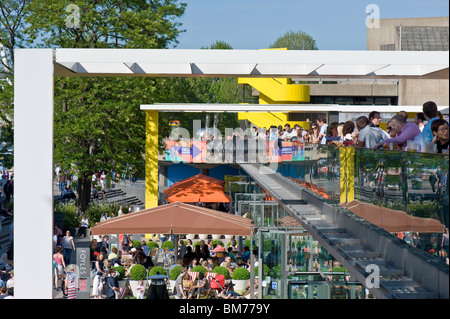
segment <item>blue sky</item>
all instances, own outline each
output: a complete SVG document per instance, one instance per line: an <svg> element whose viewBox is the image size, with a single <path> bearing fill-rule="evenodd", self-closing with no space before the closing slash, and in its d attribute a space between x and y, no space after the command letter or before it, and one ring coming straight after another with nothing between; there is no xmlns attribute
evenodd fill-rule
<svg viewBox="0 0 450 319"><path fill-rule="evenodd" d="M182 29L187 30L179 36L177 49L198 49L203 46L207 47L218 40L227 42L235 49L261 49L266 48L278 38L289 30L306 32L316 40L317 47L321 50L366 50L366 7L370 4L378 5L380 18L436 17L449 15L449 0L370 0L366 1L358 0L317 0L313 1L301 0L184 0L188 5L185 13L179 21L183 24Z"/></svg>

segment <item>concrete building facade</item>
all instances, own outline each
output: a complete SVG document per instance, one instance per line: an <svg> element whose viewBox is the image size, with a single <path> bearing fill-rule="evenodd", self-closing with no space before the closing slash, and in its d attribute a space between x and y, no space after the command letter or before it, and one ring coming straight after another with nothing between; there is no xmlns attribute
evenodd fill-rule
<svg viewBox="0 0 450 319"><path fill-rule="evenodd" d="M406 18L382 19L379 20L379 28L367 28L367 50L378 50L382 51L386 50L405 51L449 51L449 16L444 17ZM398 85L398 105L421 105L425 102L430 100L434 101L439 105L449 105L449 79L429 79L425 80L407 79L400 79Z"/></svg>

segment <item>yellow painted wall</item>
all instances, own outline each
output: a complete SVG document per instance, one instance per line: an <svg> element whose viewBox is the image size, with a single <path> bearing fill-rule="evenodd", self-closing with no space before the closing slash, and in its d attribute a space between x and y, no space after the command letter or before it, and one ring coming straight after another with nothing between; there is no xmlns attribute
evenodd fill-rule
<svg viewBox="0 0 450 319"><path fill-rule="evenodd" d="M158 111L152 111L146 111L146 143L145 166L145 207L146 209L158 206Z"/></svg>

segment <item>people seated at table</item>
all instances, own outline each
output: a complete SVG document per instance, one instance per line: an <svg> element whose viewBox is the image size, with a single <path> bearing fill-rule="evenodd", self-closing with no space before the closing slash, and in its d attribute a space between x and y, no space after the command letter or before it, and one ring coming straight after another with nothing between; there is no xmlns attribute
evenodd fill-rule
<svg viewBox="0 0 450 319"><path fill-rule="evenodd" d="M226 248L224 246L222 241L218 241L217 246L210 252L212 256L216 256L217 254L217 252L226 252Z"/></svg>
<svg viewBox="0 0 450 319"><path fill-rule="evenodd" d="M197 256L196 255L192 250L192 247L191 246L187 246L186 249L186 253L183 258L184 259L196 259Z"/></svg>
<svg viewBox="0 0 450 319"><path fill-rule="evenodd" d="M107 259L111 261L114 264L119 264L119 255L118 248L115 246L114 245L111 249L111 253L109 254Z"/></svg>
<svg viewBox="0 0 450 319"><path fill-rule="evenodd" d="M199 261L202 260L207 260L209 258L210 254L210 252L207 245L205 244L201 246L200 254L198 255L199 259Z"/></svg>
<svg viewBox="0 0 450 319"><path fill-rule="evenodd" d="M222 262L220 266L223 266L223 264L227 263L227 266L228 264L230 268L237 268L239 267L232 259L229 255L227 257L226 255L223 262Z"/></svg>
<svg viewBox="0 0 450 319"><path fill-rule="evenodd" d="M214 248L213 241L210 239L209 238L207 245L209 251L212 251Z"/></svg>
<svg viewBox="0 0 450 319"><path fill-rule="evenodd" d="M195 258L193 258L189 264L188 267L189 270L191 270L198 265L199 265L199 263L197 259Z"/></svg>
<svg viewBox="0 0 450 319"><path fill-rule="evenodd" d="M142 248L142 250L146 256L148 256L150 252L150 247L145 243L147 242L143 241L141 246Z"/></svg>
<svg viewBox="0 0 450 319"><path fill-rule="evenodd" d="M250 248L247 246L245 246L242 255L238 256L239 259L245 263L249 260L250 256Z"/></svg>
<svg viewBox="0 0 450 319"><path fill-rule="evenodd" d="M198 245L195 245L193 251L196 256L197 261L200 261L201 255L201 248L200 244L196 244Z"/></svg>
<svg viewBox="0 0 450 319"><path fill-rule="evenodd" d="M228 255L235 263L236 261L236 257L233 252L233 249L230 245L230 247L228 247L227 252L228 250Z"/></svg>
<svg viewBox="0 0 450 319"><path fill-rule="evenodd" d="M151 259L152 258L147 256L142 252L138 252L140 253L136 254L135 259L137 264L140 264L143 265L147 270L149 267L153 267L154 265Z"/></svg>
<svg viewBox="0 0 450 319"><path fill-rule="evenodd" d="M207 267L206 267L210 273L215 267L215 265L213 261L213 257L209 257L207 260Z"/></svg>

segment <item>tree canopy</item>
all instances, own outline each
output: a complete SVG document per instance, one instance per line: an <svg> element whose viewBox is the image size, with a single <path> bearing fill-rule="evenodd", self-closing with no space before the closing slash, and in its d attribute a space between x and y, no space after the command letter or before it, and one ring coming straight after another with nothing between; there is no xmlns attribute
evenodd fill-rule
<svg viewBox="0 0 450 319"><path fill-rule="evenodd" d="M54 132L54 161L60 164L64 170L77 169L79 178L78 189L79 209L84 212L89 202L91 181L91 175L100 170L121 174L134 167L138 173L143 174L145 146L145 114L138 108L142 104L153 103L159 100L158 80L152 78L100 77L93 78L57 77L55 81ZM31 0L26 8L26 33L36 46L63 48L167 48L177 43L177 36L182 32L178 18L183 15L186 5L177 0L149 1L129 0L77 1L77 6L66 12L69 1ZM71 16L77 10L79 19L71 21Z"/></svg>
<svg viewBox="0 0 450 319"><path fill-rule="evenodd" d="M302 31L294 31L290 30L278 38L275 42L270 45L270 48L286 48L290 50L317 50L316 42L310 35Z"/></svg>

